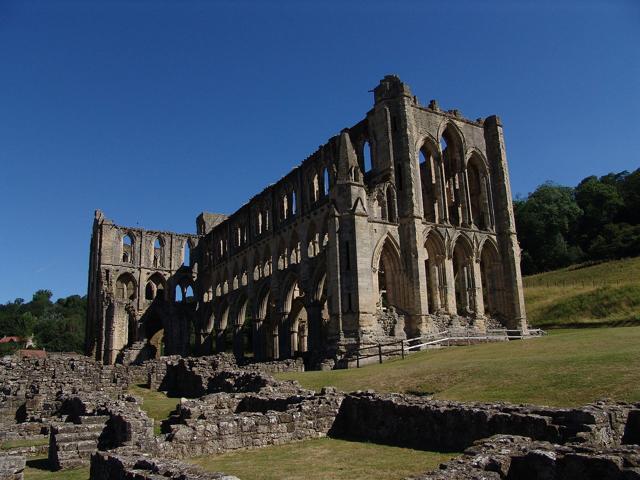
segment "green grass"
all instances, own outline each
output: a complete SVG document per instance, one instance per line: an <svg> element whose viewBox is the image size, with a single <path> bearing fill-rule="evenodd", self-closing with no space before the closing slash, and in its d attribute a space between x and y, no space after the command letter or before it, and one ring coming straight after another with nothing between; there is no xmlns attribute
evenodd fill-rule
<svg viewBox="0 0 640 480"><path fill-rule="evenodd" d="M437 453L368 443L322 438L284 445L232 452L214 456L201 457L188 460L210 471L217 471L236 476L243 480L360 480L378 478L393 480L435 469L441 463L449 460L457 454Z"/></svg>
<svg viewBox="0 0 640 480"><path fill-rule="evenodd" d="M524 278L527 314L530 324L535 327L544 328L558 328L592 326L619 326L640 325L640 257L635 258L619 260L588 266L579 265L527 277Z"/></svg>
<svg viewBox="0 0 640 480"><path fill-rule="evenodd" d="M26 466L24 473L24 480L85 480L89 479L89 466L75 469L63 470L53 472L49 470L49 465L46 457L38 457L40 458L27 459Z"/></svg>
<svg viewBox="0 0 640 480"><path fill-rule="evenodd" d="M129 386L129 393L138 397L142 398L143 402L141 408L146 412L148 416L154 419L154 431L156 435L160 434L161 421L168 418L171 412L176 409L179 399L167 397L165 393L151 390L141 385Z"/></svg>
<svg viewBox="0 0 640 480"><path fill-rule="evenodd" d="M640 326L621 328L558 330L544 337L526 340L446 348L415 353L402 360L394 360L357 369L277 374L278 379L296 379L305 387L318 390L323 386L334 386L344 391L373 389L380 392L399 392L423 394L433 394L435 398L463 401L503 401L561 406L577 406L605 397L620 400L640 402Z"/></svg>
<svg viewBox="0 0 640 480"><path fill-rule="evenodd" d="M4 442L0 444L0 450L7 450L15 448L35 447L37 446L48 445L49 441L48 437L38 437L40 438L27 439L23 439L9 440Z"/></svg>

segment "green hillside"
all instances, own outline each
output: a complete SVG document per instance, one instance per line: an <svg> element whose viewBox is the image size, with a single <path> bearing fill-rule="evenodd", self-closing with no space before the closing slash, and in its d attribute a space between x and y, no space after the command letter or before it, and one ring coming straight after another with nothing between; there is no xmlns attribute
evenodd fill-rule
<svg viewBox="0 0 640 480"><path fill-rule="evenodd" d="M529 276L524 278L527 313L530 325L541 328L557 328L593 326L619 326L640 325L640 257L618 260L592 265L578 265L550 272Z"/></svg>

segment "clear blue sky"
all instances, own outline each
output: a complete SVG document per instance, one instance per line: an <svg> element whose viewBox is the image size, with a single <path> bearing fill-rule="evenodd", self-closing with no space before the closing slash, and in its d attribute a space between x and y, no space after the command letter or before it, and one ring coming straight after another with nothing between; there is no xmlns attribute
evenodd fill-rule
<svg viewBox="0 0 640 480"><path fill-rule="evenodd" d="M0 0L0 302L30 297L37 288L52 289L55 297L86 293L88 248L94 209L99 208L116 223L187 232L195 231L195 218L201 210L230 213L268 184L274 182L333 135L360 120L372 105L371 89L387 73L399 74L424 104L434 97L446 109L457 108L470 118L499 114L504 121L513 192L525 195L546 179L573 186L585 176L640 167L640 1L625 1L376 1L112 1Z"/></svg>

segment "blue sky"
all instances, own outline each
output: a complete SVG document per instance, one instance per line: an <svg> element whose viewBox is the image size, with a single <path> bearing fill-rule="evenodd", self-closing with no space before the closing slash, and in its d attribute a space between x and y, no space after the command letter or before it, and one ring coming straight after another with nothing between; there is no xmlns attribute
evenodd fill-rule
<svg viewBox="0 0 640 480"><path fill-rule="evenodd" d="M195 218L202 210L229 213L305 158L330 137L361 119L372 104L371 90L386 73L399 74L424 104L434 97L444 109L458 108L470 119L498 113L504 121L513 193L525 195L547 179L572 186L585 176L640 167L640 3L636 1L364 1L183 1L141 0L111 1L1 0L0 11L0 302L30 297L39 288L52 289L55 297L86 293L88 248L94 208L100 208L117 223L186 232L195 231Z"/></svg>

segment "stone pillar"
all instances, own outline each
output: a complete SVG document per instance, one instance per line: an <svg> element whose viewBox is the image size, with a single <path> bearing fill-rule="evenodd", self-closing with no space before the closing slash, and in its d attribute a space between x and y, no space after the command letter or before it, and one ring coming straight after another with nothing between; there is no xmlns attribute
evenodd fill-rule
<svg viewBox="0 0 640 480"><path fill-rule="evenodd" d="M292 356L291 346L290 329L290 320L288 312L283 312L280 316L280 320L277 327L279 334L279 354L277 358L282 359L286 359Z"/></svg>
<svg viewBox="0 0 640 480"><path fill-rule="evenodd" d="M428 283L429 291L427 292L431 300L432 310L428 313L436 313L440 311L442 307L440 299L440 288L438 266L438 260L434 259L428 259L427 262L429 279Z"/></svg>
<svg viewBox="0 0 640 480"><path fill-rule="evenodd" d="M220 353L224 352L226 347L225 342L225 330L217 329L215 331L215 347L216 353Z"/></svg>
<svg viewBox="0 0 640 480"><path fill-rule="evenodd" d="M236 359L241 359L244 355L244 344L243 346L244 340L242 334L242 326L235 324L230 328L233 328L233 351Z"/></svg>
<svg viewBox="0 0 640 480"><path fill-rule="evenodd" d="M513 212L513 205L502 126L500 119L496 116L491 116L484 121L484 133L488 158L491 170L492 191L494 199L497 237L502 263L502 269L504 274L505 298L507 304L506 321L508 328L519 329L525 334L528 330L525 307L523 285L520 267L521 253L516 234L515 218Z"/></svg>
<svg viewBox="0 0 640 480"><path fill-rule="evenodd" d="M446 311L451 315L456 315L457 313L456 297L455 284L455 277L453 263L453 259L448 257L444 259L445 286L446 306Z"/></svg>
<svg viewBox="0 0 640 480"><path fill-rule="evenodd" d="M473 287L472 289L473 301L475 308L476 317L484 317L484 304L482 286L482 274L480 266L480 259L478 258L471 261L473 272Z"/></svg>
<svg viewBox="0 0 640 480"><path fill-rule="evenodd" d="M265 344L266 346L264 331L264 323L262 319L256 319L252 322L253 334L252 338L254 357L257 360L262 361L266 359L265 350Z"/></svg>

